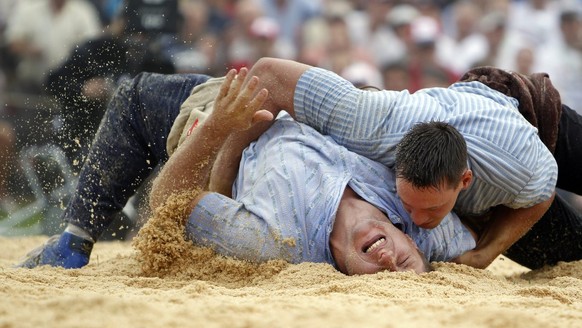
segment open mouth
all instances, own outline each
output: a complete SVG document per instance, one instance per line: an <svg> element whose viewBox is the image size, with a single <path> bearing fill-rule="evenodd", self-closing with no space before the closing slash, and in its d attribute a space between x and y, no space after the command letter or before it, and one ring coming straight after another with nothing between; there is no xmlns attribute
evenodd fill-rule
<svg viewBox="0 0 582 328"><path fill-rule="evenodd" d="M383 236L377 236L379 237L373 239L363 247L362 251L365 253L371 253L382 245L386 240L387 239Z"/></svg>

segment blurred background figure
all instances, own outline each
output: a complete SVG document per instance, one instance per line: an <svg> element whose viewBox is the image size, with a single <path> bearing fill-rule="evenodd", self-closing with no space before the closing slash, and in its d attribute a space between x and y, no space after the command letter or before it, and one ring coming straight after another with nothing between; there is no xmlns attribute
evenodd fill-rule
<svg viewBox="0 0 582 328"><path fill-rule="evenodd" d="M358 88L364 88L371 87L375 89L380 90L384 89L384 85L382 75L379 69L372 65L366 62L360 61L349 64L339 74Z"/></svg>
<svg viewBox="0 0 582 328"><path fill-rule="evenodd" d="M410 83L410 76L407 62L403 60L389 63L385 65L381 68L381 72L383 81L384 88L388 90L393 90L400 91L404 90L409 89Z"/></svg>
<svg viewBox="0 0 582 328"><path fill-rule="evenodd" d="M523 56L526 51L531 51L530 41L521 37L518 33L508 27L507 18L507 14L500 11L491 11L479 19L479 30L485 37L487 41L487 49L485 52L485 57L480 61L475 64L475 66L493 66L511 70L516 70L523 71L523 67L519 68L524 64L531 65L531 62L525 63L520 63L518 56L520 51L524 51Z"/></svg>
<svg viewBox="0 0 582 328"><path fill-rule="evenodd" d="M314 17L320 16L323 11L323 4L322 0L259 0L258 6L262 8L263 15L272 19L279 25L279 32L276 37L278 43L293 47L293 49L286 52L286 56L295 56L298 50L295 47L300 43L301 31L305 23Z"/></svg>
<svg viewBox="0 0 582 328"><path fill-rule="evenodd" d="M339 74L350 65L356 61L370 59L364 49L354 45L353 40L350 36L350 32L347 22L348 18L340 15L329 15L325 21L327 40L322 43L325 46L323 55L319 59L318 66L327 68Z"/></svg>
<svg viewBox="0 0 582 328"><path fill-rule="evenodd" d="M231 53L232 57L237 59L230 62L228 66L234 68L251 67L260 57L273 57L291 59L295 59L295 46L286 40L279 37L281 31L279 23L272 18L265 16L257 16L252 20L244 39L240 38L236 40L238 49L243 51L235 53ZM244 56L239 55L244 54Z"/></svg>
<svg viewBox="0 0 582 328"><path fill-rule="evenodd" d="M280 38L281 30L280 24L273 18L266 16L262 16L254 19L250 27L251 42L253 50L249 57L248 64L247 66L252 66L260 57L274 57L290 59L294 59L296 55L296 50L294 44L284 38Z"/></svg>
<svg viewBox="0 0 582 328"><path fill-rule="evenodd" d="M444 44L450 42L449 37L442 33L441 27L435 19L429 16L420 16L413 21L411 27L411 34L413 45L408 54L410 80L409 91L414 92L422 88L429 87L446 87L458 79L459 75L446 66L447 60L444 64L438 54L438 49Z"/></svg>
<svg viewBox="0 0 582 328"><path fill-rule="evenodd" d="M515 57L515 71L522 74L531 74L536 72L533 67L535 59L535 55L532 49L528 47L524 47L519 49Z"/></svg>
<svg viewBox="0 0 582 328"><path fill-rule="evenodd" d="M10 189L10 182L15 165L16 158L15 149L16 136L12 124L4 120L0 120L0 198L0 213L4 215L15 210L17 204Z"/></svg>
<svg viewBox="0 0 582 328"><path fill-rule="evenodd" d="M540 70L548 73L555 86L560 92L563 102L572 106L578 113L582 115L582 19L581 12L571 9L567 9L562 11L559 17L559 34L554 36L547 46L539 49L535 57L535 66L532 70Z"/></svg>
<svg viewBox="0 0 582 328"><path fill-rule="evenodd" d="M479 20L482 15L480 7L473 0L461 0L455 2L452 6L452 20L454 24L451 37L443 38L437 46L437 56L440 63L457 76L461 75L486 57L487 53L487 41L484 35L477 28Z"/></svg>
<svg viewBox="0 0 582 328"><path fill-rule="evenodd" d="M99 15L102 25L105 26L109 25L118 14L119 8L123 5L124 0L88 0L96 9Z"/></svg>
<svg viewBox="0 0 582 328"><path fill-rule="evenodd" d="M518 1L512 1L508 13L508 22L511 29L519 33L520 37L530 41L535 48L546 44L558 35L559 31L558 23L560 7L560 2L556 0L522 0Z"/></svg>
<svg viewBox="0 0 582 328"><path fill-rule="evenodd" d="M387 23L393 31L394 37L389 43L390 47L387 49L385 57L381 60L379 62L380 67L385 66L383 67L389 66L393 63L403 62L407 60L408 55L414 48L414 41L412 38L412 24L414 20L421 16L421 12L415 7L409 4L400 4L395 6L387 13L386 18Z"/></svg>
<svg viewBox="0 0 582 328"><path fill-rule="evenodd" d="M218 17L214 16L212 8L206 0L182 0L178 2L178 9L180 17L176 33L162 35L160 45L163 56L171 62L176 73L204 73L213 75L218 71L222 72L221 68L218 61L221 49L220 44L220 33L213 25Z"/></svg>
<svg viewBox="0 0 582 328"><path fill-rule="evenodd" d="M224 32L225 39L225 51L226 55L224 61L227 67L236 68L241 68L251 62L254 56L253 41L254 37L251 31L251 25L256 19L264 15L263 10L257 0L239 0L233 5L231 17L231 21Z"/></svg>
<svg viewBox="0 0 582 328"><path fill-rule="evenodd" d="M346 72L351 76L359 75L361 77L370 76L370 70L376 71L379 75L379 70L373 55L367 47L367 43L363 43L355 39L352 23L352 15L359 16L358 12L354 14L352 5L346 1L338 1L327 7L325 12L322 16L310 19L303 28L299 57L303 62L328 69L342 76ZM379 81L373 85L380 88L383 83ZM357 69L362 69L365 71L358 74Z"/></svg>
<svg viewBox="0 0 582 328"><path fill-rule="evenodd" d="M386 63L397 60L402 56L404 47L388 22L389 18L389 14L395 5L397 1L381 0L369 0L367 1L358 1L352 7L353 9L344 15L346 23L348 27L350 43L354 48L358 49L359 57L363 60L369 61L378 68ZM401 19L407 19L408 13L401 11L397 16L403 15Z"/></svg>
<svg viewBox="0 0 582 328"><path fill-rule="evenodd" d="M15 57L10 53L6 39L5 31L7 26L9 17L11 17L16 6L17 0L1 0L0 3L0 100L2 100L8 81L15 79L16 75L15 67L16 65Z"/></svg>
<svg viewBox="0 0 582 328"><path fill-rule="evenodd" d="M48 93L55 97L60 108L60 125L57 135L57 142L65 151L72 164L74 172L78 172L100 122L110 96L119 83L124 79L130 78L143 71L166 73L174 73L174 66L170 59L165 57L158 44L161 35L170 34L175 43L179 42L176 37L177 29L177 21L171 25L144 26L135 18L142 9L142 2L130 0L118 8L117 15L107 27L104 33L81 44L70 53L67 60L48 74L46 85ZM159 15L178 18L177 1L166 1L164 6L155 7Z"/></svg>
<svg viewBox="0 0 582 328"><path fill-rule="evenodd" d="M40 93L48 72L59 65L67 58L74 47L83 42L98 35L101 30L101 23L97 12L93 6L84 0L27 0L17 2L12 15L8 19L6 26L5 34L8 50L17 60L17 85L11 86L23 91Z"/></svg>

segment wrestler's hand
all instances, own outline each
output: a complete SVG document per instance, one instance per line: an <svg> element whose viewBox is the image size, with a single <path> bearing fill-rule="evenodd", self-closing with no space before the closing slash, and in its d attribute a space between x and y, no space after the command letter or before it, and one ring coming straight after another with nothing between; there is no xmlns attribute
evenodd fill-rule
<svg viewBox="0 0 582 328"><path fill-rule="evenodd" d="M479 232L476 231L471 228L464 222L465 226L470 232L473 237L476 241L476 247L472 250L468 251L453 259L452 262L463 264L477 268L483 269L485 268L494 261L501 251L493 249L492 245L483 242L489 239L487 238L482 238L488 234L487 226L481 228ZM483 216L481 220L485 220Z"/></svg>
<svg viewBox="0 0 582 328"><path fill-rule="evenodd" d="M261 121L268 121L273 120L273 116L271 112L261 109L268 96L268 90L262 89L257 92L259 79L255 76L249 79L248 83L244 84L244 81L248 73L248 68L242 68L238 73L233 69L228 72L225 79L215 100L214 110L208 119L216 126L230 133L247 130L254 124Z"/></svg>
<svg viewBox="0 0 582 328"><path fill-rule="evenodd" d="M476 242L476 247L472 250L468 251L453 259L451 261L458 264L463 264L482 269L486 268L496 257L496 253L492 254L486 249L481 249L478 241L483 240L480 238L483 233L483 227L476 225L475 221L480 222L485 221L486 215L478 218L474 217L469 218L465 217L462 218L462 222L467 230L469 231Z"/></svg>
<svg viewBox="0 0 582 328"><path fill-rule="evenodd" d="M463 264L477 268L484 269L491 264L498 255L497 253L493 254L490 254L486 251L482 251L474 249L466 252L458 257L453 259L452 262L459 264Z"/></svg>
<svg viewBox="0 0 582 328"><path fill-rule="evenodd" d="M473 250L463 254L454 260L455 262L469 265L478 268L485 268L530 230L534 224L538 221L547 210L553 201L555 194L546 200L531 207L514 209L503 205L498 205L492 210L490 218L481 231L476 246Z"/></svg>

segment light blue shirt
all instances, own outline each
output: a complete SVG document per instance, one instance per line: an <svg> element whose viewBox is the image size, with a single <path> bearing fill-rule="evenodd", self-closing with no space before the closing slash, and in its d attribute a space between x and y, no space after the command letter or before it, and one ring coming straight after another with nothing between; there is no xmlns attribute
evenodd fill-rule
<svg viewBox="0 0 582 328"><path fill-rule="evenodd" d="M187 223L187 235L198 245L209 246L221 254L255 262L260 262L272 259L282 259L292 263L307 262L323 262L335 265L329 245L329 240L339 203L346 186L350 186L357 194L386 213L392 222L404 232L410 235L430 261L447 261L474 247L476 243L456 215L450 215L434 230L424 230L414 225L396 197L386 186L386 181L393 181L392 172L383 165L356 154L339 145L330 137L324 136L307 126L291 120L287 114L286 118L279 118L269 130L243 152L239 173L233 187L233 199L214 193L204 196L193 210Z"/></svg>
<svg viewBox="0 0 582 328"><path fill-rule="evenodd" d="M478 82L455 83L448 88L429 88L411 94L407 91L383 91L375 92L359 90L346 80L329 71L318 68L311 68L302 75L296 87L294 97L294 108L297 120L313 127L323 134L332 136L338 143L357 153L380 162L389 167L394 166L396 146L403 136L416 122L441 121L451 124L464 136L468 147L469 167L473 172L473 181L469 188L460 193L454 210L459 214L483 214L495 205L503 205L513 208L529 207L548 199L554 191L557 178L557 164L551 153L538 137L537 130L519 113L517 100L506 96Z"/></svg>

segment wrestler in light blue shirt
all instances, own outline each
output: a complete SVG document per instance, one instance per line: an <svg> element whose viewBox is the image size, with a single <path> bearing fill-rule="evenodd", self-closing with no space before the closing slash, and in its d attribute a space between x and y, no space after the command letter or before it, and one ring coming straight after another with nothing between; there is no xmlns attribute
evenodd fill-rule
<svg viewBox="0 0 582 328"><path fill-rule="evenodd" d="M454 209L457 214L483 214L496 205L504 205L511 208L529 207L549 199L554 191L557 178L557 165L551 153L538 137L537 130L519 113L517 100L506 96L478 82L458 82L447 88L429 88L411 94L407 91L385 91L374 92L359 90L346 80L331 72L318 68L311 68L302 75L296 86L294 97L294 109L297 120L313 127L323 134L332 136L338 143L357 153L380 162L389 167L394 166L396 146L403 136L416 122L441 121L451 124L464 136L468 149L468 167L473 173L473 181L468 189L461 191Z"/></svg>
<svg viewBox="0 0 582 328"><path fill-rule="evenodd" d="M285 117L276 120L273 126L243 152L238 175L233 187L233 199L214 193L209 194L202 198L190 215L186 229L189 238L199 245L211 247L221 254L255 262L260 262L272 259L283 259L291 263L308 262L321 262L335 264L331 254L329 240L340 201L346 187L350 187L361 197L387 214L393 224L413 239L429 261L447 261L473 248L475 242L469 231L462 225L456 215L449 214L438 227L432 230L425 230L414 225L395 194L386 187L386 181L394 181L393 173L383 165L356 154L337 144L331 137L321 135L312 128Z"/></svg>

